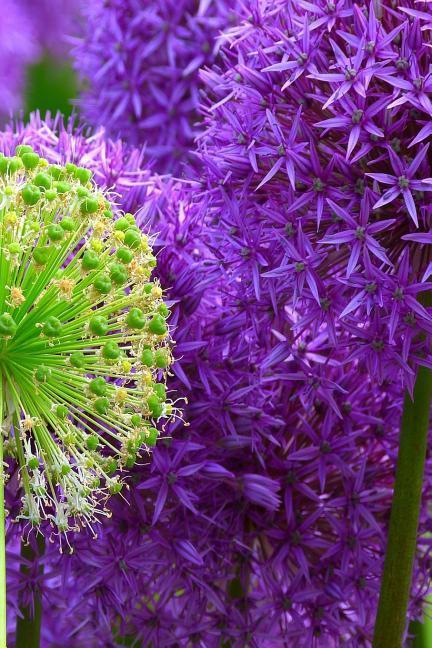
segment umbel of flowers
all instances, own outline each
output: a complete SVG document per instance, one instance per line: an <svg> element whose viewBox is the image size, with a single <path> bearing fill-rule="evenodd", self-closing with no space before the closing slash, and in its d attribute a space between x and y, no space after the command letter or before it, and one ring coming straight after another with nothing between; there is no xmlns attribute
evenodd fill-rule
<svg viewBox="0 0 432 648"><path fill-rule="evenodd" d="M26 145L17 146L15 157L0 157L1 226L2 252L0 263L0 364L6 452L13 455L19 463L24 496L21 516L37 526L44 517L50 519L59 531L67 531L72 525L91 524L102 510L98 501L108 493L121 491L122 483L118 471L134 464L141 447L155 445L157 432L151 421L171 415L172 407L167 403L164 377L171 360L166 319L168 313L158 282L149 279L156 262L148 238L139 230L131 213L115 218L109 202L91 183L91 171L73 164L51 165Z"/></svg>

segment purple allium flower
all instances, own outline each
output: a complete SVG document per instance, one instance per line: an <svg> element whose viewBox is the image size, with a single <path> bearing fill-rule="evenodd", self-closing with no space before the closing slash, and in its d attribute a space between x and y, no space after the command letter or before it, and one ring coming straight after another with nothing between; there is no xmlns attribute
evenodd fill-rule
<svg viewBox="0 0 432 648"><path fill-rule="evenodd" d="M67 54L65 46L67 36L77 29L73 26L77 20L80 0L40 0L36 3L32 0L3 0L1 9L2 15L0 22L0 86L1 98L0 117L3 123L13 113L23 109L23 95L26 77L27 66L37 62L45 51L57 56L63 56Z"/></svg>
<svg viewBox="0 0 432 648"><path fill-rule="evenodd" d="M157 159L158 171L179 170L181 162L187 160L196 131L195 126L199 96L198 70L201 66L212 64L217 50L217 38L221 30L227 26L236 3L232 0L168 0L152 2L145 0L114 0L108 3L98 0L87 4L85 11L85 32L82 38L77 40L74 52L75 66L80 76L88 85L79 102L84 116L93 125L104 125L112 136L120 135L133 144L147 143L148 155Z"/></svg>
<svg viewBox="0 0 432 648"><path fill-rule="evenodd" d="M38 55L39 49L35 34L34 25L22 5L14 0L5 0L2 4L2 16L0 22L0 83L1 103L0 116L4 119L13 111L20 107L21 95L24 83L26 65L33 61Z"/></svg>

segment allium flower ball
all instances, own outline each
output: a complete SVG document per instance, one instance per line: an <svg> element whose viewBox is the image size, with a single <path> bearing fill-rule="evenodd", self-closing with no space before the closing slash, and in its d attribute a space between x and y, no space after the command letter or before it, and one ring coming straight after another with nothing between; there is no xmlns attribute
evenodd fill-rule
<svg viewBox="0 0 432 648"><path fill-rule="evenodd" d="M149 238L137 227L133 214L116 212L102 192L96 189L88 169L69 163L65 165L51 164L27 145L18 145L13 157L0 156L1 235L0 276L0 366L6 451L17 460L24 495L19 518L36 527L48 519L59 534L91 525L102 515L106 515L105 499L123 489L123 471L136 463L139 455L155 445L158 434L156 422L173 414L172 404L167 400L165 378L171 360L170 339L167 321L168 312L159 282L150 278L156 264Z"/></svg>
<svg viewBox="0 0 432 648"><path fill-rule="evenodd" d="M15 0L3 0L1 7L0 32L0 93L1 99L0 116L3 120L10 112L20 107L21 95L23 89L25 77L25 67L39 55L39 49L36 39L34 27L24 7Z"/></svg>
<svg viewBox="0 0 432 648"><path fill-rule="evenodd" d="M95 0L87 4L85 11L85 34L77 42L74 53L75 66L80 76L88 85L79 102L84 118L94 125L105 125L110 135L120 136L131 143L147 143L147 150L150 156L157 159L157 171L179 170L182 161L187 160L196 134L195 123L198 119L199 89L198 71L201 66L213 64L217 50L217 36L230 22L231 12L236 6L236 0L112 0L108 3L101 0Z"/></svg>

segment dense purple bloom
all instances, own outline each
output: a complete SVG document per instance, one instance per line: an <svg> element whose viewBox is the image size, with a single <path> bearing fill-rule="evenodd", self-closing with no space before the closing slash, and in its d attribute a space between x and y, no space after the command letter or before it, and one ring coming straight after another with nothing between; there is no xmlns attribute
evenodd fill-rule
<svg viewBox="0 0 432 648"><path fill-rule="evenodd" d="M221 30L228 25L235 2L228 0L164 0L164 2L143 0L113 0L108 3L96 0L87 4L85 11L85 33L81 39L77 39L74 54L76 70L88 85L80 100L80 106L86 120L93 125L104 125L112 136L120 135L133 144L146 144L150 156L156 158L158 171L181 169L180 163L186 160L196 132L195 123L198 119L199 87L198 71L201 66L212 64L217 50L217 38Z"/></svg>
<svg viewBox="0 0 432 648"><path fill-rule="evenodd" d="M39 50L35 35L34 27L23 6L14 0L5 0L2 6L0 25L0 91L2 99L0 113L3 118L7 117L10 113L20 107L20 103L25 77L25 67L37 57Z"/></svg>
<svg viewBox="0 0 432 648"><path fill-rule="evenodd" d="M109 647L133 637L144 645L271 648L286 645L308 648L370 646L390 505L404 385L412 386L418 362L431 363L427 346L432 328L431 309L416 302L419 291L428 289L429 245L430 193L414 189L418 227L408 212L403 189L390 202L374 209L386 187L367 173L399 177L390 149L398 156L408 182L424 182L431 176L429 115L419 98L413 116L411 99L391 106L406 91L391 84L389 78L410 78L405 59L415 58L425 77L432 52L425 20L390 7L379 21L368 3L256 0L247 3L245 20L232 30L218 66L203 72L205 131L199 142L202 173L199 182L179 182L135 175L134 195L141 206L141 223L158 233L158 271L171 299L177 347L171 387L189 398L184 407L186 427L179 421L155 450L151 465L136 467L126 502L113 502L113 517L99 528L97 543L82 535L73 539L74 555L60 558L49 549L46 561L59 579L44 582L46 606L54 617L44 628L44 645L54 645L56 633L89 646L101 636ZM417 616L430 583L430 524L426 505L431 496L432 463L429 457L410 615ZM80 135L78 150L88 153L102 184L107 175L98 172L101 150L109 161L117 149L98 134L94 144ZM53 137L52 130L38 123L26 132L33 145ZM69 131L62 135L65 154L72 156L74 137ZM417 169L412 159L424 155ZM22 576L16 588L26 587Z"/></svg>
<svg viewBox="0 0 432 648"><path fill-rule="evenodd" d="M37 62L45 52L64 57L66 53L66 36L76 30L75 22L78 18L78 11L81 0L40 0L36 3L32 0L3 0L1 8L0 33L0 85L1 99L0 116L3 121L13 113L23 109L23 95L26 77L27 66Z"/></svg>

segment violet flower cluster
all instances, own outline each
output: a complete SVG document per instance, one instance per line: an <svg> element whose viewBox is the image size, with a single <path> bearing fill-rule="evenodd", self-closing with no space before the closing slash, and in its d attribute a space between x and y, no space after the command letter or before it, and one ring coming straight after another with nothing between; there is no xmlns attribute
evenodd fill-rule
<svg viewBox="0 0 432 648"><path fill-rule="evenodd" d="M113 0L107 3L102 0L87 3L84 13L84 35L75 41L74 56L76 70L87 86L79 101L83 117L90 125L103 125L111 136L119 136L135 145L146 143L149 156L157 160L157 171L180 171L183 162L187 161L196 133L197 109L199 102L199 67L211 65L217 53L217 38L221 30L229 25L236 0L168 0L160 1L138 0Z"/></svg>
<svg viewBox="0 0 432 648"><path fill-rule="evenodd" d="M229 34L218 63L201 74L207 93L203 101L204 133L199 142L200 180L179 182L151 177L139 152L104 140L101 132L89 138L35 118L29 127L10 130L3 138L41 148L53 145L60 158L92 165L97 181L119 193L119 200L139 201L141 224L158 233L158 273L169 294L176 345L171 388L187 395L186 426L178 422L154 451L151 465L136 467L127 502L113 501L113 517L100 527L97 542L80 534L73 541L75 553L61 559L51 547L27 574L15 572L11 588L28 604L41 589L47 612L43 628L44 645L98 645L207 646L272 648L287 645L322 648L369 646L379 587L397 449L404 385L411 389L418 364L430 366L431 308L418 302L419 294L430 289L431 154L430 21L426 4L403 0L400 6L382 6L382 17L375 13L373 3L252 0ZM431 496L432 458L427 463L419 545L410 610L411 618L418 616L430 582L430 523L427 504Z"/></svg>

